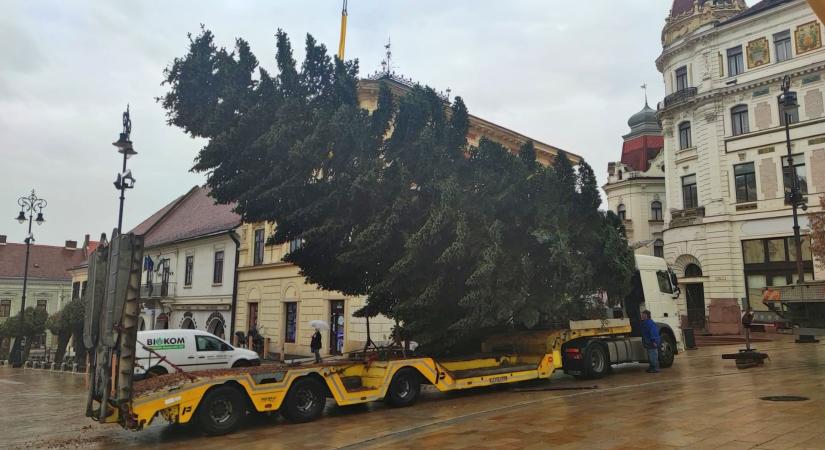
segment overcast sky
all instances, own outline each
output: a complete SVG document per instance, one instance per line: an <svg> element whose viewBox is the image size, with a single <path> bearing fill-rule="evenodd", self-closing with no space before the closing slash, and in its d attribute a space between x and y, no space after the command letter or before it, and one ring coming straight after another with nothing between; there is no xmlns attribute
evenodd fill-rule
<svg viewBox="0 0 825 450"><path fill-rule="evenodd" d="M166 91L160 84L164 67L187 50L187 32L197 33L201 23L214 32L219 42L230 47L237 36L248 40L262 65L274 72L274 32L285 28L300 59L305 33L311 33L335 53L338 42L340 10L339 0L193 1L35 1L0 0L0 223L0 234L8 235L9 242L22 242L26 229L12 220L18 212L17 198L34 190L48 201L45 224L34 231L39 244L60 244L67 239L81 240L87 232L94 238L116 226L118 195L112 184L121 163L113 145L121 128L121 112L131 103L134 145L139 154L128 162L138 183L126 196L125 227L130 228L194 185L204 183L204 175L188 172L202 143L165 124L164 111L153 99ZM379 68L388 36L392 38L393 62L397 71L420 82L464 97L471 113L534 138L584 156L604 183L607 161L618 160L628 117L643 107L642 83L648 83L651 107L663 96L662 80L653 63L661 50L660 33L671 2L663 0L518 0L512 1L350 0L346 57L359 59L363 76Z"/></svg>

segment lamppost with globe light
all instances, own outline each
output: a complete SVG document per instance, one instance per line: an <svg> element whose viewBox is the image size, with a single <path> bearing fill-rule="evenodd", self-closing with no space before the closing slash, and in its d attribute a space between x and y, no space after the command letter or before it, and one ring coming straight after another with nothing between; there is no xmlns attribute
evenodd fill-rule
<svg viewBox="0 0 825 450"><path fill-rule="evenodd" d="M46 200L37 196L33 189L31 195L18 198L18 204L21 208L16 220L21 224L25 223L28 219L28 233L25 239L26 247L26 251L20 313L19 320L24 320L24 314L26 301L27 283L30 252L30 248L35 240L32 233L32 223L35 222L39 225L44 224L43 210L47 204ZM22 348L21 343L23 336L19 335L15 337L9 358L12 367L19 367L23 365L22 356ZM37 214L35 218L35 211Z"/></svg>
<svg viewBox="0 0 825 450"><path fill-rule="evenodd" d="M802 248L798 215L798 209L807 210L807 201L801 189L792 153L792 146L790 136L790 124L792 120L793 113L798 107L796 92L790 90L790 76L786 75L783 79L781 87L782 93L779 98L779 102L782 107L786 137L787 154L786 159L791 183L790 192L785 193L785 199L792 207L793 226L796 255L797 277L797 283L804 283L804 272L802 258Z"/></svg>

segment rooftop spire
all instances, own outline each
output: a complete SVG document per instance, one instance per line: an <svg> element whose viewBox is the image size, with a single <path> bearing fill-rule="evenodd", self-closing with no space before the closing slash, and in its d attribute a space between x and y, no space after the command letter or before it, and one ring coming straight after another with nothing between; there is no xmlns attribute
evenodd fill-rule
<svg viewBox="0 0 825 450"><path fill-rule="evenodd" d="M641 86L641 88L644 92L645 106L648 106L647 88L647 84L645 83L644 82Z"/></svg>

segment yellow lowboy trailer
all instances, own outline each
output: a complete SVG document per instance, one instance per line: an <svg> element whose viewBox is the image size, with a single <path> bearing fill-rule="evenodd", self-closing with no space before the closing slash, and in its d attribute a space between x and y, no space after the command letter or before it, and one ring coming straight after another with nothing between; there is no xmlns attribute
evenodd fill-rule
<svg viewBox="0 0 825 450"><path fill-rule="evenodd" d="M311 421L320 416L329 396L339 405L353 405L382 399L393 406L408 406L416 401L422 384L431 384L441 392L551 377L556 370L562 368L566 344L589 339L594 342L624 340L632 333L628 320L586 321L586 325L600 325L587 328L580 326L564 330L521 333L491 338L483 346L484 356L441 360L427 357L390 358L382 361L338 361L300 366L276 365L164 375L135 383L131 401L116 408L103 421L116 422L129 429L138 430L149 425L155 417L161 416L173 423L188 423L194 419L207 434L223 434L235 429L248 411L265 412L278 411L293 423Z"/></svg>

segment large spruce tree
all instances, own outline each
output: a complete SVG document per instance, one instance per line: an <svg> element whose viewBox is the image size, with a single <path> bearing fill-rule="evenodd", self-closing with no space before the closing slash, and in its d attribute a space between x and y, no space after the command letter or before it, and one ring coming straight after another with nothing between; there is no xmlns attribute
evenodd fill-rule
<svg viewBox="0 0 825 450"><path fill-rule="evenodd" d="M207 173L212 194L219 203L235 202L245 221L270 221L278 224L270 244L300 239L303 244L285 258L298 266L307 280L325 289L366 296L369 302L359 315L386 315L400 323L400 332L435 354L470 350L483 335L500 330L543 327L592 313L594 293L606 290L614 300L628 292L633 261L619 221L598 211L600 200L593 170L583 162L576 170L563 152L549 168L538 163L532 143L525 144L516 155L494 141L482 139L477 147L468 145L469 113L460 97L449 103L427 87L414 87L409 94L396 98L382 85L374 112L361 108L357 99L358 62L334 59L311 36L307 36L304 61L298 69L288 38L281 30L276 35L277 75L260 68L247 43L238 38L233 52L215 45L213 33L205 30L190 39L189 52L165 69L165 83L170 90L159 100L167 111L169 123L207 141L192 170Z"/></svg>

